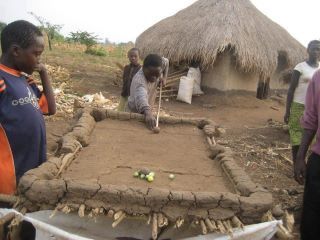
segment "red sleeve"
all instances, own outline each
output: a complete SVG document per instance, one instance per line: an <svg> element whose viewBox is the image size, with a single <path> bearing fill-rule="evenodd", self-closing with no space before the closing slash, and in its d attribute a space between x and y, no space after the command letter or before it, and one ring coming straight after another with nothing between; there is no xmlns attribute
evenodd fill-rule
<svg viewBox="0 0 320 240"><path fill-rule="evenodd" d="M16 189L16 181L15 170L14 161L10 146L9 141L5 132L5 131L1 125L0 126L0 153L1 151L0 158L0 194L5 194L12 195L15 193Z"/></svg>
<svg viewBox="0 0 320 240"><path fill-rule="evenodd" d="M42 93L38 103L41 110L43 114L47 114L49 113L48 108L47 98L46 97L44 93Z"/></svg>
<svg viewBox="0 0 320 240"><path fill-rule="evenodd" d="M6 88L6 85L3 79L0 79L0 93L4 92Z"/></svg>

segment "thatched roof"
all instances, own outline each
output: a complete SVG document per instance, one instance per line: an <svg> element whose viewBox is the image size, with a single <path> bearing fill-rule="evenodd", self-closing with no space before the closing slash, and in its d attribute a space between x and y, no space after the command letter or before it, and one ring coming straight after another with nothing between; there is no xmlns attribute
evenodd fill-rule
<svg viewBox="0 0 320 240"><path fill-rule="evenodd" d="M284 29L263 14L248 0L199 0L190 6L180 11L174 15L163 20L148 29L139 36L136 41L136 45L141 51L143 56L149 53L157 53L167 57L173 62L190 61L193 59L199 59L203 67L208 67L214 63L218 55L225 51L229 51L235 56L237 68L245 72L255 72L269 77L277 68L278 58L279 53L287 59L289 68L306 58L306 49Z"/></svg>

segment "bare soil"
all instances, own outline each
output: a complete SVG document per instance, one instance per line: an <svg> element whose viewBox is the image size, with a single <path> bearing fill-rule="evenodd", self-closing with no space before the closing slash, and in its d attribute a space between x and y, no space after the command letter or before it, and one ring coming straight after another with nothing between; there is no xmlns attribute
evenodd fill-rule
<svg viewBox="0 0 320 240"><path fill-rule="evenodd" d="M59 141L61 137L69 131L70 131L70 125L72 121L72 120L65 118L56 118L46 117L46 128L47 148L47 157L53 156L56 152L59 145Z"/></svg>
<svg viewBox="0 0 320 240"><path fill-rule="evenodd" d="M207 117L213 120L218 124L226 128L226 135L219 139L222 144L231 148L235 153L238 164L243 167L250 176L254 182L261 184L273 194L275 204L280 204L286 209L297 212L298 218L301 206L303 187L299 185L294 181L293 176L292 164L287 159L291 160L291 152L288 132L284 130L283 117L285 109L285 96L282 95L263 100L256 99L253 93L239 92L230 92L226 93L214 92L198 97L194 97L191 105L175 101L175 100L164 101L164 109L167 113L178 116L199 117Z"/></svg>
<svg viewBox="0 0 320 240"><path fill-rule="evenodd" d="M205 138L204 133L198 127L182 125L161 125L161 134L154 134L145 127L144 123L132 121L123 121L107 119L97 124L92 134L90 145L82 150L78 157L76 158L63 176L66 179L97 180L102 185L107 184L159 188L163 188L173 190L192 191L215 192L230 192L232 188L224 175L220 166L209 158L210 153ZM133 177L133 173L145 168L156 173L154 181L150 183L145 180ZM169 179L169 174L175 174L175 180Z"/></svg>

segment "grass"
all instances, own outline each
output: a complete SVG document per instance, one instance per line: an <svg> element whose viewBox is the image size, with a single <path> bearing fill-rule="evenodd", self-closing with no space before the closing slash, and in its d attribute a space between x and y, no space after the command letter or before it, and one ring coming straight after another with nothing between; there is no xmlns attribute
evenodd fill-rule
<svg viewBox="0 0 320 240"><path fill-rule="evenodd" d="M96 67L96 63L100 66L111 66L115 67L115 62L119 62L123 64L127 63L127 59L126 55L129 48L123 49L115 48L110 50L110 49L106 50L107 54L106 56L98 56L87 54L85 52L85 46L76 44L58 44L53 46L53 51L46 50L43 54L43 60L47 63L51 63L61 65L72 68L78 67L84 64L89 68Z"/></svg>
<svg viewBox="0 0 320 240"><path fill-rule="evenodd" d="M117 62L123 65L128 63L127 52L132 46L98 46L105 49L107 56L98 56L87 54L84 52L86 48L82 45L77 44L59 43L53 44L53 50L49 51L47 48L42 55L42 62L56 66L61 66L68 69L71 75L70 85L72 84L73 93L80 94L84 94L100 92L117 93L119 87L115 87L113 83L117 77L119 79L119 69L115 63Z"/></svg>

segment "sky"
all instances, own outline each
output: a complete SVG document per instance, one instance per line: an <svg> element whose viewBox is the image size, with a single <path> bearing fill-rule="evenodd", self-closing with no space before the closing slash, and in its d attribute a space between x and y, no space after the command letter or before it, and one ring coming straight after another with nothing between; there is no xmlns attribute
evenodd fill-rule
<svg viewBox="0 0 320 240"><path fill-rule="evenodd" d="M37 25L37 21L27 12L32 12L39 16L43 17L51 23L64 25L61 31L66 37L71 31L87 31L98 35L102 41L106 38L113 42L124 42L133 41L145 30L162 19L172 15L195 2L196 0L125 0L56 0L52 1L46 0L0 0L0 21L8 23L20 19L28 20ZM319 18L320 6L320 0L250 0L263 13L286 29L289 33L305 46L311 40L320 38L320 22Z"/></svg>

